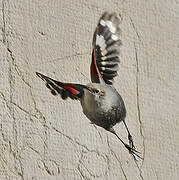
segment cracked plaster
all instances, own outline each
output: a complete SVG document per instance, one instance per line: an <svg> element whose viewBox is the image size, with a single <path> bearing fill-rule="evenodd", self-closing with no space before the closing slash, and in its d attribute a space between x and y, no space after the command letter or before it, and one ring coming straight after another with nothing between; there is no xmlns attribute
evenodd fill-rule
<svg viewBox="0 0 179 180"><path fill-rule="evenodd" d="M91 0L86 2L78 1L33 1L1 0L0 5L0 25L1 29L0 44L1 53L0 58L0 160L0 179L20 179L24 180L29 179L95 179L99 180L118 179L130 180L137 179L177 179L179 175L179 158L178 119L179 115L178 111L179 101L178 90L179 78L179 55L178 32L179 24L178 20L179 14L177 1L166 0L165 4L161 1L110 1L110 8L108 1L98 2ZM135 162L114 136L100 128L90 124L83 114L79 102L63 101L59 98L53 98L44 85L35 75L36 70L60 80L72 82L85 83L89 82L89 68L92 36L99 17L105 10L119 12L121 17L122 40L123 44L121 51L121 61L119 75L115 80L115 86L123 97L127 108L127 116L126 120L134 140L137 150L141 151L145 161ZM120 124L115 126L117 133L127 142L127 136L124 127Z"/></svg>

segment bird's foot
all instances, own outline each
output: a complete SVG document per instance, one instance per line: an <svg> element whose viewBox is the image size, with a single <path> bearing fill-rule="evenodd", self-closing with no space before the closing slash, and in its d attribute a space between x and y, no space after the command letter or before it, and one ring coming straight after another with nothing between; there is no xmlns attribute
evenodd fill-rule
<svg viewBox="0 0 179 180"><path fill-rule="evenodd" d="M134 149L136 148L132 148L131 145L125 144L125 146L128 150L131 155L132 153L132 155L135 161L136 160L137 161L136 157L137 157L143 160L143 158L139 155L137 154L142 154L138 151Z"/></svg>
<svg viewBox="0 0 179 180"><path fill-rule="evenodd" d="M130 135L132 134L128 134L129 145L132 149L136 149L135 148L132 136Z"/></svg>

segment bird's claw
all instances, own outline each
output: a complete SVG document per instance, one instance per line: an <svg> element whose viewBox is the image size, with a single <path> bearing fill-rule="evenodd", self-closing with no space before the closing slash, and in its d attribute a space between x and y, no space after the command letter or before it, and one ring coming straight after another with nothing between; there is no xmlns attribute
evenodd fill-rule
<svg viewBox="0 0 179 180"><path fill-rule="evenodd" d="M140 152L131 147L131 145L125 144L125 146L128 150L131 155L132 153L132 155L137 162L136 156L141 159L143 160L143 158L137 154L142 154Z"/></svg>

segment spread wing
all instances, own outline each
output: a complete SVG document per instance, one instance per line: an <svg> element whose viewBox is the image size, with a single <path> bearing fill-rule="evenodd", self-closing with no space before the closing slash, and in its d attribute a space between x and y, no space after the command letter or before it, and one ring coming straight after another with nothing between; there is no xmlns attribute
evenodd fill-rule
<svg viewBox="0 0 179 180"><path fill-rule="evenodd" d="M84 93L83 89L87 87L86 86L78 84L67 83L63 83L59 81L57 81L40 73L36 72L36 75L42 79L45 83L47 88L51 90L52 95L56 95L60 94L62 99L64 99L64 100L68 98L69 97L76 100L82 97Z"/></svg>
<svg viewBox="0 0 179 180"><path fill-rule="evenodd" d="M90 69L91 73L91 81L99 84L102 78L104 80L106 84L112 85L113 81L113 78L118 75L117 74L119 61L119 47L121 44L121 42L119 38L120 32L119 23L120 23L119 19L116 14L110 14L106 12L102 16L99 21L98 25L95 31L93 38L93 43L92 60Z"/></svg>

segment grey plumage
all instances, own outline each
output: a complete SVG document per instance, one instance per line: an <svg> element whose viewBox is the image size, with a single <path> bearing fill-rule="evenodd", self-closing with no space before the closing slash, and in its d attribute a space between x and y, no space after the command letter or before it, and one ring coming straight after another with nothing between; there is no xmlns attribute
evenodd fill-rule
<svg viewBox="0 0 179 180"><path fill-rule="evenodd" d="M50 90L53 95L58 95L59 93L64 100L68 98L79 100L81 104L84 113L89 120L94 124L101 127L110 132L116 135L117 137L123 144L133 156L136 160L136 156L142 159L138 154L139 152L135 150L135 147L133 142L132 137L127 126L125 122L126 110L124 102L121 96L116 90L113 85L113 79L117 74L118 69L119 65L119 49L121 42L119 36L120 35L119 20L116 14L111 14L106 12L102 16L99 21L98 25L95 31L93 38L93 43L92 60L90 68L91 72L91 79L92 83L85 85L61 82L48 77L42 74L37 72L37 76L41 78L46 83L46 87ZM123 122L125 126L128 133L129 145L124 142L116 133L113 127L119 122Z"/></svg>
<svg viewBox="0 0 179 180"><path fill-rule="evenodd" d="M117 91L112 87L106 84L88 83L90 84L87 84L88 89L84 89L84 95L81 99L80 101L83 109L84 114L91 120L91 122L99 126L100 126L109 131L115 124L125 119L126 113L126 111L124 103L121 97ZM91 91L87 90L90 89ZM97 92L94 91L98 90L97 91Z"/></svg>

